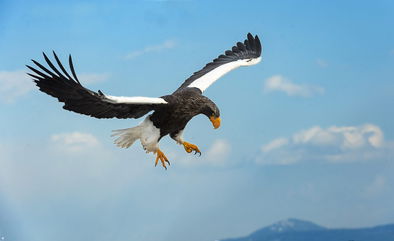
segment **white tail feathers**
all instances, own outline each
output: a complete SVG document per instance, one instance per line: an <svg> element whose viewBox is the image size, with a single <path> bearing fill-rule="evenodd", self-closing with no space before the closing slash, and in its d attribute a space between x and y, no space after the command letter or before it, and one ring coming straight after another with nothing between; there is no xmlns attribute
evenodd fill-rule
<svg viewBox="0 0 394 241"><path fill-rule="evenodd" d="M158 149L158 142L160 138L160 129L154 126L153 122L150 119L149 115L145 120L136 127L124 129L114 130L112 136L119 136L114 142L116 145L122 148L127 148L131 146L139 138L143 147L146 152L156 152Z"/></svg>
<svg viewBox="0 0 394 241"><path fill-rule="evenodd" d="M114 142L116 145L122 148L128 148L138 139L140 139L142 133L142 129L141 126L135 126L137 127L129 128L125 129L113 130L113 134L110 136L119 136Z"/></svg>

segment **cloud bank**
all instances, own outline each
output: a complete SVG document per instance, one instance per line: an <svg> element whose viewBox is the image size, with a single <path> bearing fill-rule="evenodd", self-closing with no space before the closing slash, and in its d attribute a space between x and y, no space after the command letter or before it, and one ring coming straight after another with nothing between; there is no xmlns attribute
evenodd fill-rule
<svg viewBox="0 0 394 241"><path fill-rule="evenodd" d="M16 71L0 71L0 101L6 103L11 103L15 101L20 97L25 95L29 92L35 88L34 82L31 80L24 70L18 70Z"/></svg>
<svg viewBox="0 0 394 241"><path fill-rule="evenodd" d="M385 141L383 132L378 126L371 124L367 124L359 126L332 126L327 128L323 128L317 126L297 132L290 137L285 138L283 137L275 139L262 146L260 155L257 159L257 163L264 164L287 165L297 163L303 161L324 161L333 163L337 163L361 161L378 160L387 159L390 153L394 154L394 146L392 142Z"/></svg>

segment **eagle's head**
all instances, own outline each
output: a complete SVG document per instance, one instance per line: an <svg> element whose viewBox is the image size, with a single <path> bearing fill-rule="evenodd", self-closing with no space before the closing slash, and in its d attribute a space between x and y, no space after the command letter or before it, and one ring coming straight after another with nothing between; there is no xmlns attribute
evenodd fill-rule
<svg viewBox="0 0 394 241"><path fill-rule="evenodd" d="M208 99L205 100L204 106L202 110L202 114L206 115L212 123L212 124L215 129L219 128L221 122L220 115L220 111L218 107L217 107L215 103Z"/></svg>

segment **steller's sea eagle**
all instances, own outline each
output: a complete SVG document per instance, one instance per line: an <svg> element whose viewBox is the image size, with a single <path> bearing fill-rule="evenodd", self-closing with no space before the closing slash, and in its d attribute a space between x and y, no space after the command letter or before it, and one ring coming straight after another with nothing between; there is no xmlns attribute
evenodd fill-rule
<svg viewBox="0 0 394 241"><path fill-rule="evenodd" d="M209 118L216 130L220 125L220 111L213 101L202 94L208 87L225 74L237 67L255 65L261 61L262 46L258 37L248 33L247 38L243 43L239 42L234 46L188 78L176 91L169 95L162 96L158 98L144 97L119 97L107 95L100 91L94 92L82 86L75 72L71 56L69 56L69 65L72 76L66 71L54 51L53 54L59 68L55 67L48 57L43 53L46 62L52 71L34 60L31 61L40 69L26 65L34 74L29 73L40 90L64 103L63 109L98 118L139 118L151 111L155 111L146 117L144 121L136 127L125 129L115 130L113 136L118 136L114 143L121 148L129 148L138 138L147 153L152 152L156 154L155 167L159 160L167 170L166 163L171 164L160 149L158 144L161 138L169 134L175 141L183 146L186 152L202 153L196 145L184 141L182 134L187 123L196 115L203 114Z"/></svg>

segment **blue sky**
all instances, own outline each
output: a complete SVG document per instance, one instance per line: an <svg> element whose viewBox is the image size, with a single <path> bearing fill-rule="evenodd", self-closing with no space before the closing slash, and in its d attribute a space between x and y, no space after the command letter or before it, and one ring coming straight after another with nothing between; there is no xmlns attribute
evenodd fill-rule
<svg viewBox="0 0 394 241"><path fill-rule="evenodd" d="M394 4L390 1L247 1L106 1L15 1L2 0L0 4L0 124L0 236L7 240L78 240L205 241L244 235L260 227L288 217L307 219L328 227L361 227L394 222L394 162L394 115L392 111L394 100ZM222 126L216 131L204 116L197 116L188 124L184 139L198 145L203 153L201 157L190 156L169 137L161 140L161 147L173 165L166 171L153 166L154 156L145 154L138 142L128 150L118 149L110 136L111 130L136 126L141 120L98 120L63 110L56 100L38 91L26 74L25 66L32 58L43 62L42 52L56 51L63 61L72 53L79 78L89 88L120 96L160 96L172 92L188 77L238 41L242 41L248 32L259 35L264 47L263 60L259 65L238 69L224 76L204 93L217 103L221 111Z"/></svg>

